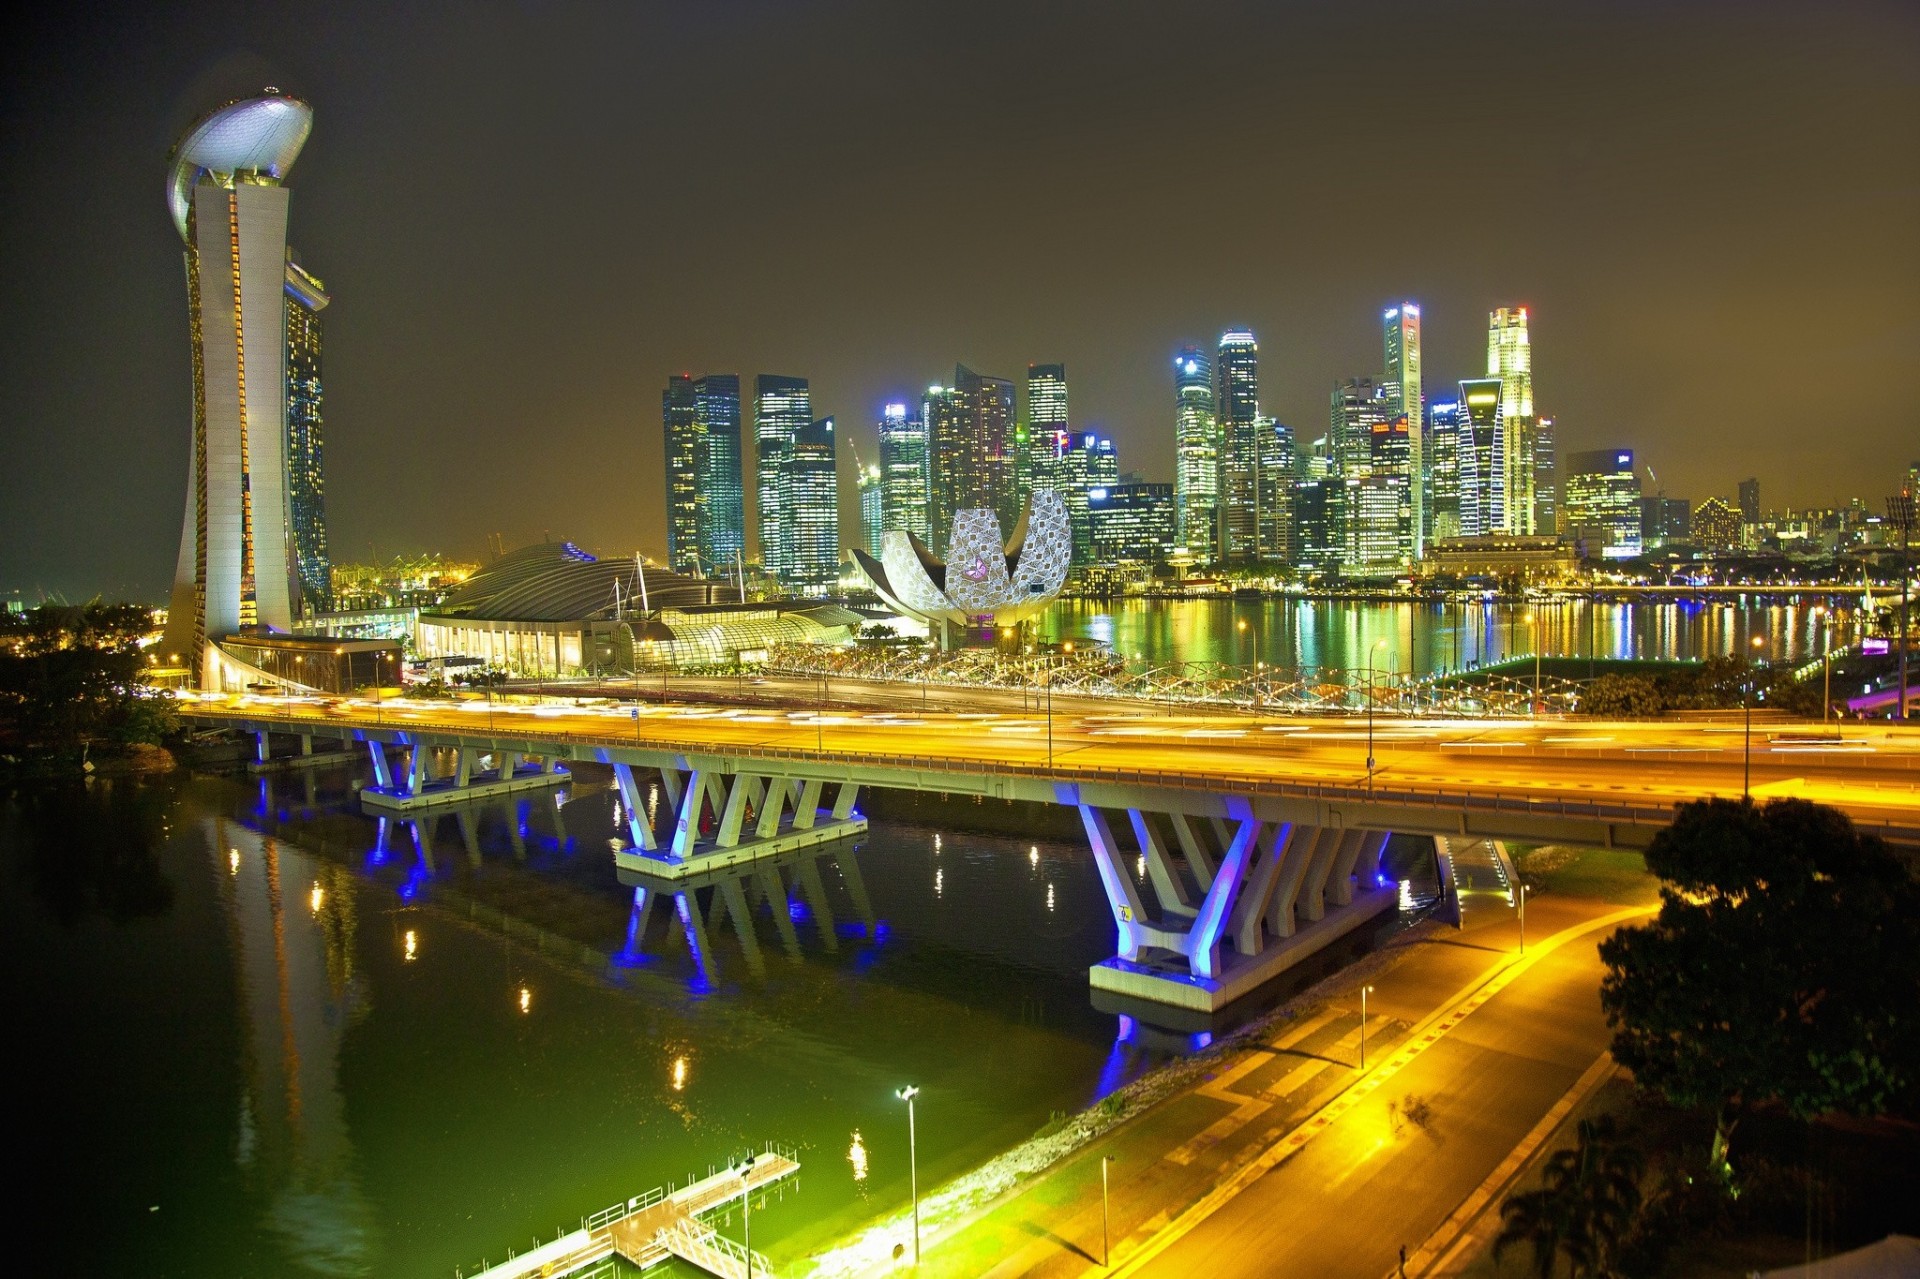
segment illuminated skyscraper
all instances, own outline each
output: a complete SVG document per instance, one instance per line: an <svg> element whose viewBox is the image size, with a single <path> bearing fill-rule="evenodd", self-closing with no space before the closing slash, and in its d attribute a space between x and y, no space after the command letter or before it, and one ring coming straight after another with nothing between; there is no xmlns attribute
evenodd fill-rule
<svg viewBox="0 0 1920 1279"><path fill-rule="evenodd" d="M1253 563L1259 556L1258 476L1259 472L1258 344L1251 330L1231 329L1221 334L1214 371L1220 457L1219 499L1222 560L1234 564Z"/></svg>
<svg viewBox="0 0 1920 1279"><path fill-rule="evenodd" d="M787 506L788 549L783 576L795 587L811 593L822 593L837 581L840 558L839 515L835 421L830 417L809 423L796 432L784 465L784 478L780 500Z"/></svg>
<svg viewBox="0 0 1920 1279"><path fill-rule="evenodd" d="M1383 313L1385 366L1384 389L1394 415L1405 419L1408 439L1408 472L1412 495L1410 535L1413 558L1417 558L1423 553L1428 531L1431 500L1430 467L1425 439L1422 389L1420 309L1416 302L1404 301Z"/></svg>
<svg viewBox="0 0 1920 1279"><path fill-rule="evenodd" d="M1565 514L1569 532L1580 541L1588 558L1622 559L1638 556L1642 549L1641 488L1631 449L1576 452L1569 457L1566 491Z"/></svg>
<svg viewBox="0 0 1920 1279"><path fill-rule="evenodd" d="M745 548L745 515L740 381L737 374L709 374L692 383L701 452L698 462L700 511L699 556L706 572L724 572L742 556Z"/></svg>
<svg viewBox="0 0 1920 1279"><path fill-rule="evenodd" d="M312 128L310 105L270 89L258 97L232 102L197 121L172 153L167 193L169 212L184 243L193 369L193 438L180 548L163 651L178 658L196 685L217 682L211 644L253 624L289 632L300 579L290 512L287 454L289 432L287 346L289 193L283 183Z"/></svg>
<svg viewBox="0 0 1920 1279"><path fill-rule="evenodd" d="M956 511L984 507L995 510L1003 530L1012 530L1019 512L1015 455L1015 392L1011 381L982 376L960 364L951 388L930 388L926 402L929 490L929 530L935 543L946 544Z"/></svg>
<svg viewBox="0 0 1920 1279"><path fill-rule="evenodd" d="M1093 562L1107 566L1127 562L1162 564L1175 543L1173 485L1163 483L1133 482L1090 489L1088 496Z"/></svg>
<svg viewBox="0 0 1920 1279"><path fill-rule="evenodd" d="M287 397L286 421L289 528L297 570L299 592L296 613L304 618L333 607L324 500L324 444L321 310L331 301L321 282L299 266L298 256L289 250L285 286Z"/></svg>
<svg viewBox="0 0 1920 1279"><path fill-rule="evenodd" d="M1536 533L1543 535L1556 534L1559 530L1558 508L1559 470L1556 439L1556 421L1552 417L1541 415L1534 419L1532 438L1534 469L1534 513Z"/></svg>
<svg viewBox="0 0 1920 1279"><path fill-rule="evenodd" d="M1069 433L1068 390L1064 364L1030 364L1027 376L1027 409L1024 421L1024 436L1019 445L1021 467L1020 500L1023 504L1032 489L1057 487L1056 478L1051 468L1058 459Z"/></svg>
<svg viewBox="0 0 1920 1279"><path fill-rule="evenodd" d="M1093 541L1089 515L1089 494L1092 490L1110 488L1118 484L1117 458L1112 440L1092 433L1068 433L1063 431L1053 433L1059 441L1059 452L1048 468L1046 483L1036 477L1036 487L1052 488L1059 493L1067 508L1072 535L1073 565L1080 568L1093 562Z"/></svg>
<svg viewBox="0 0 1920 1279"><path fill-rule="evenodd" d="M1501 382L1498 378L1462 380L1457 443L1460 536L1482 536L1516 531L1507 523L1512 511L1506 500L1506 432L1502 429Z"/></svg>
<svg viewBox="0 0 1920 1279"><path fill-rule="evenodd" d="M1427 405L1425 439L1429 467L1430 515L1429 533L1431 540L1456 538L1462 535L1461 502L1461 477L1459 467L1459 440L1465 417L1463 406L1458 399Z"/></svg>
<svg viewBox="0 0 1920 1279"><path fill-rule="evenodd" d="M1739 482L1737 489L1740 517L1743 524L1758 525L1761 521L1760 485L1757 478L1750 478Z"/></svg>
<svg viewBox="0 0 1920 1279"><path fill-rule="evenodd" d="M1371 472L1373 457L1373 431L1376 426L1392 421L1398 414L1397 402L1382 385L1370 378L1360 377L1336 385L1330 397L1328 442L1336 472L1349 478L1361 478Z"/></svg>
<svg viewBox="0 0 1920 1279"><path fill-rule="evenodd" d="M863 540L867 553L877 559L881 558L884 529L884 487L881 469L877 466L870 466L861 470L857 478Z"/></svg>
<svg viewBox="0 0 1920 1279"><path fill-rule="evenodd" d="M1538 457L1527 309L1523 308L1499 308L1490 314L1487 366L1487 376L1500 382L1499 421L1501 434L1502 496L1504 515L1497 531L1518 534L1533 534L1539 529L1535 504Z"/></svg>
<svg viewBox="0 0 1920 1279"><path fill-rule="evenodd" d="M1296 454L1293 433L1290 427L1263 416L1258 423L1258 466L1256 492L1258 515L1258 559L1264 563L1290 566L1294 561L1294 488L1296 481Z"/></svg>
<svg viewBox="0 0 1920 1279"><path fill-rule="evenodd" d="M879 452L881 481L882 531L904 530L926 542L928 532L927 415L909 416L906 403L886 404L879 428Z"/></svg>
<svg viewBox="0 0 1920 1279"><path fill-rule="evenodd" d="M785 580L792 570L793 527L790 507L779 490L793 446L799 433L813 424L808 381L803 378L761 374L756 377L755 423L756 449L757 529L761 562L768 574Z"/></svg>
<svg viewBox="0 0 1920 1279"><path fill-rule="evenodd" d="M697 572L700 549L701 499L702 488L699 462L703 449L693 381L689 374L670 375L662 400L663 419L665 504L668 564L675 572Z"/></svg>
<svg viewBox="0 0 1920 1279"><path fill-rule="evenodd" d="M1181 349L1174 361L1176 473L1175 478L1176 531L1178 544L1196 561L1207 562L1214 559L1219 485L1219 450L1211 360L1201 348L1189 346Z"/></svg>

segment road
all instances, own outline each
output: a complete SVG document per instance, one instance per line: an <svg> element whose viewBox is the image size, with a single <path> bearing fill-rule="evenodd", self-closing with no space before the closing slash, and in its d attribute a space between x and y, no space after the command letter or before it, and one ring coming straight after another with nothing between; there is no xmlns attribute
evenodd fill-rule
<svg viewBox="0 0 1920 1279"><path fill-rule="evenodd" d="M688 751L774 750L885 759L943 761L962 769L1050 768L1066 778L1099 770L1169 775L1230 789L1237 782L1371 787L1441 800L1494 794L1543 801L1632 804L1662 808L1707 795L1739 797L1749 762L1755 797L1796 796L1840 806L1863 823L1909 831L1920 827L1920 729L1894 725L1756 724L1749 736L1741 722L1594 721L1575 719L1439 720L1346 718L1139 714L1056 706L1052 715L1003 711L920 711L910 703L892 712L773 707L729 707L679 702L492 702L394 698L366 700L209 695L183 704L182 710L213 719L276 720L341 728L431 728L477 735L555 735L584 742L636 742Z"/></svg>
<svg viewBox="0 0 1920 1279"><path fill-rule="evenodd" d="M1116 1273L1131 1276L1303 1276L1376 1279L1393 1271L1401 1244L1412 1252L1489 1174L1606 1048L1609 1039L1596 995L1602 970L1595 950L1606 929L1582 933L1545 955L1313 1140L1169 1245L1121 1264ZM1409 1096L1425 1099L1431 1115L1423 1126L1396 1119L1389 1107L1404 1109Z"/></svg>

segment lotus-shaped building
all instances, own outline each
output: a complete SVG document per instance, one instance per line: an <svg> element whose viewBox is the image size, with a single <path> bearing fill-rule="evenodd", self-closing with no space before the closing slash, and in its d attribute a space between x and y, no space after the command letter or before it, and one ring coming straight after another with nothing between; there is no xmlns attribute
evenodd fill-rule
<svg viewBox="0 0 1920 1279"><path fill-rule="evenodd" d="M1064 585L1070 563L1072 542L1067 506L1055 490L1035 490L1010 539L1003 542L998 517L992 509L967 509L956 512L945 562L934 556L920 539L900 529L884 533L879 561L856 547L852 555L886 603L899 614L935 626L1009 626L1025 620L1052 602Z"/></svg>

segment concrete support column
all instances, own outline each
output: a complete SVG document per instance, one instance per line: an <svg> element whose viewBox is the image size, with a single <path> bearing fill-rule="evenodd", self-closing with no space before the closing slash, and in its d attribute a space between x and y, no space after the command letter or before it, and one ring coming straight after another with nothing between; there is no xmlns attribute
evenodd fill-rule
<svg viewBox="0 0 1920 1279"><path fill-rule="evenodd" d="M1322 858L1331 858L1341 839L1342 831L1332 828L1315 828L1304 832L1296 842L1296 851L1282 867L1270 905L1268 922L1273 935L1280 938L1291 937L1297 932L1296 905L1310 866ZM1304 838L1309 832L1312 836L1310 843Z"/></svg>
<svg viewBox="0 0 1920 1279"><path fill-rule="evenodd" d="M1192 919L1197 912L1186 887L1167 853L1164 844L1149 818L1138 809L1128 809L1128 816L1138 845L1146 862L1149 880L1153 886L1162 915Z"/></svg>
<svg viewBox="0 0 1920 1279"><path fill-rule="evenodd" d="M475 760L475 751L465 746L457 748L457 759L455 781L457 787L464 788L470 784Z"/></svg>
<svg viewBox="0 0 1920 1279"><path fill-rule="evenodd" d="M617 762L614 766L616 782L627 815L629 837L636 848L651 851L658 847L651 825L641 804L640 792L631 765Z"/></svg>
<svg viewBox="0 0 1920 1279"><path fill-rule="evenodd" d="M1214 863L1187 815L1180 813L1170 813L1169 820L1176 838L1203 894L1210 889L1214 876Z"/></svg>
<svg viewBox="0 0 1920 1279"><path fill-rule="evenodd" d="M717 847L730 848L738 845L749 793L752 788L752 778L745 774L736 774L720 812L715 839Z"/></svg>
<svg viewBox="0 0 1920 1279"><path fill-rule="evenodd" d="M792 795L790 787L783 781L776 779L769 779L764 788L764 793L758 806L758 820L755 827L755 835L759 838L769 838L777 834L780 821Z"/></svg>
<svg viewBox="0 0 1920 1279"><path fill-rule="evenodd" d="M408 794L418 794L423 786L430 778L430 764L428 748L416 742L410 745L406 787Z"/></svg>
<svg viewBox="0 0 1920 1279"><path fill-rule="evenodd" d="M850 781L840 783L832 813L836 820L848 820L852 815L859 791L858 785Z"/></svg>
<svg viewBox="0 0 1920 1279"><path fill-rule="evenodd" d="M1243 956L1254 956L1262 949L1266 913L1282 868L1288 858L1299 856L1293 847L1294 826L1282 823L1263 832L1257 845L1259 852L1230 918L1229 934L1233 937L1236 952Z"/></svg>
<svg viewBox="0 0 1920 1279"><path fill-rule="evenodd" d="M1381 859L1390 836L1389 832L1368 832L1363 840L1355 846L1355 855L1349 856L1344 849L1334 862L1331 879L1327 887L1326 898L1329 905L1339 907L1351 904L1355 894L1354 878L1357 872L1364 888L1370 890L1375 887Z"/></svg>
<svg viewBox="0 0 1920 1279"><path fill-rule="evenodd" d="M300 753L303 756L311 756L313 753L313 736L309 733L299 735Z"/></svg>
<svg viewBox="0 0 1920 1279"><path fill-rule="evenodd" d="M809 779L802 785L800 796L796 803L794 820L793 824L795 829L811 829L816 825L819 806L824 784L820 779Z"/></svg>
<svg viewBox="0 0 1920 1279"><path fill-rule="evenodd" d="M1237 831L1233 834L1198 912L1192 930L1191 970L1195 976L1217 980L1221 974L1220 943L1234 898L1244 881L1263 823L1249 819L1241 822Z"/></svg>
<svg viewBox="0 0 1920 1279"><path fill-rule="evenodd" d="M690 777L679 806L671 852L675 859L684 860L691 854L697 836L702 803L706 793L708 776L703 770L695 770Z"/></svg>
<svg viewBox="0 0 1920 1279"><path fill-rule="evenodd" d="M254 734L256 747L256 760L261 763L265 763L271 758L270 751L270 733L266 730L256 730Z"/></svg>
<svg viewBox="0 0 1920 1279"><path fill-rule="evenodd" d="M384 790L391 790L393 786L393 777L383 742L370 739L367 743L373 769L375 785Z"/></svg>
<svg viewBox="0 0 1920 1279"><path fill-rule="evenodd" d="M1116 925L1116 952L1121 958L1131 961L1138 958L1141 939L1140 929L1147 921L1132 879L1121 864L1110 827L1103 811L1082 803L1079 810Z"/></svg>

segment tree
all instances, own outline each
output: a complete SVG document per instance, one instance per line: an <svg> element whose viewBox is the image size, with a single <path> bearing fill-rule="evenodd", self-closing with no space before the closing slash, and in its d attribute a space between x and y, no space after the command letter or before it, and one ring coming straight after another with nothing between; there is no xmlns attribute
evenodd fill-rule
<svg viewBox="0 0 1920 1279"><path fill-rule="evenodd" d="M1579 1121L1576 1146L1552 1154L1543 1171L1541 1189L1509 1196L1502 1204L1502 1228L1492 1247L1496 1261L1510 1247L1524 1242L1532 1247L1533 1273L1541 1279L1551 1279L1561 1256L1567 1259L1573 1279L1610 1274L1614 1252L1627 1236L1641 1204L1640 1179L1645 1168L1641 1151L1621 1141L1612 1116Z"/></svg>
<svg viewBox="0 0 1920 1279"><path fill-rule="evenodd" d="M1613 1032L1612 1054L1639 1082L1679 1106L1706 1108L1716 1115L1710 1165L1727 1177L1726 1149L1741 1107L1777 1103L1796 1116L1882 1113L1915 1089L1920 1062L1920 887L1882 840L1859 833L1843 813L1802 800L1740 801L1713 799L1679 806L1673 824L1654 838L1646 854L1648 868L1663 880L1660 914L1648 925L1621 929L1599 947L1606 968L1600 998Z"/></svg>
<svg viewBox="0 0 1920 1279"><path fill-rule="evenodd" d="M1581 714L1605 718L1631 718L1657 716L1665 708L1663 699L1653 680L1644 676L1607 674L1590 681L1580 691L1578 709Z"/></svg>
<svg viewBox="0 0 1920 1279"><path fill-rule="evenodd" d="M170 703L142 681L146 663L138 643L151 624L151 611L136 605L95 605L79 607L43 606L22 615L0 615L0 748L42 762L76 763L88 749L154 742L173 729Z"/></svg>

